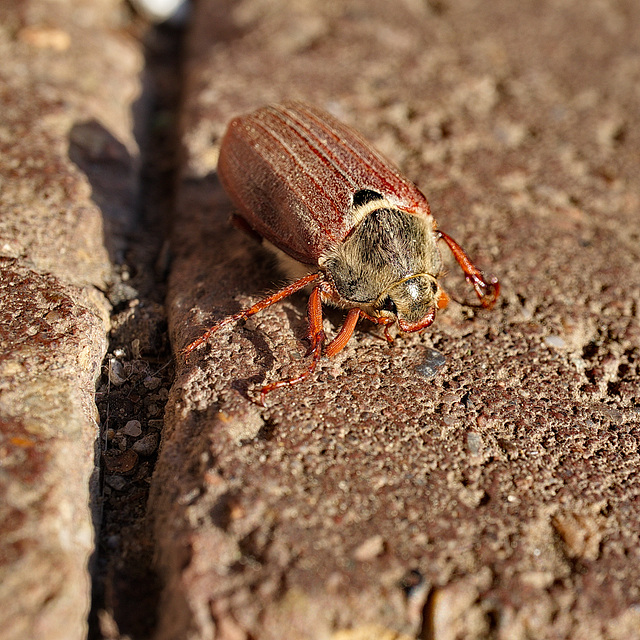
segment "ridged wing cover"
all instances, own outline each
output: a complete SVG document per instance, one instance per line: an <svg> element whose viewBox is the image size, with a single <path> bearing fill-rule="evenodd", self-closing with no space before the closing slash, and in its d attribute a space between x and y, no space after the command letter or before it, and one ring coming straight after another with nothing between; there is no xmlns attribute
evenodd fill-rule
<svg viewBox="0 0 640 640"><path fill-rule="evenodd" d="M414 184L402 177L396 168L376 151L357 133L321 110L296 102L289 103L262 108L248 115L236 118L229 125L222 142L218 167L220 180L236 207L238 213L255 231L296 260L306 264L314 264L330 250L345 239L355 225L352 207L354 193L363 190L379 192L391 205L420 216L431 216L427 200Z"/></svg>

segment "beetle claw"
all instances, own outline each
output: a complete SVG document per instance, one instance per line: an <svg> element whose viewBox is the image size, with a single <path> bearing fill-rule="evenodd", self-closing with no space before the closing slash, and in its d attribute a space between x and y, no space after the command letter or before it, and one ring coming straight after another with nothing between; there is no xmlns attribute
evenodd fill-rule
<svg viewBox="0 0 640 640"><path fill-rule="evenodd" d="M483 307L490 310L495 304L499 295L500 289L500 284L497 278L493 277L487 280L483 277L473 277L472 282L473 286L478 296Z"/></svg>

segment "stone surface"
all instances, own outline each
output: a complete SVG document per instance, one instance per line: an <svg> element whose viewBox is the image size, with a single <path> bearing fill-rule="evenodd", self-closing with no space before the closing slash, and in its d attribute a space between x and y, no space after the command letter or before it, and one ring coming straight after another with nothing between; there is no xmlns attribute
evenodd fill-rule
<svg viewBox="0 0 640 640"><path fill-rule="evenodd" d="M357 128L426 192L440 227L455 237L480 266L500 276L504 295L490 314L453 303L424 335L400 338L388 349L376 330L362 327L339 357L321 363L311 382L271 393L263 410L249 399L263 383L292 375L304 366L305 298L300 294L217 336L187 360L179 355L149 511L157 534L157 559L165 580L156 638L256 639L358 637L356 629L377 629L366 637L475 638L640 638L640 572L638 468L640 331L639 178L637 170L640 124L638 32L640 16L636 3L526 2L385 2L378 0L321 3L248 0L198 4L188 42L182 138L185 154L179 189L168 313L176 353L213 322L259 298L284 279L263 250L228 223L231 206L215 178L218 144L229 117L289 96L316 103ZM446 289L458 300L473 297L447 255ZM447 358L433 378L419 373L435 349ZM325 325L334 332L342 315L330 312Z"/></svg>
<svg viewBox="0 0 640 640"><path fill-rule="evenodd" d="M87 561L93 550L93 525L90 510L89 488L94 473L96 441L98 426L93 396L95 383L106 347L105 310L87 291L63 283L53 276L42 274L3 258L0 262L0 344L3 356L0 362L0 454L2 461L0 480L0 543L2 550L0 569L0 618L3 638L80 638L84 636L90 591Z"/></svg>
<svg viewBox="0 0 640 640"><path fill-rule="evenodd" d="M109 1L2 3L0 7L0 202L0 593L0 636L4 639L45 638L49 640L86 637L91 590L88 562L94 550L94 520L97 514L96 454L99 433L94 395L107 340L110 306L104 293L113 281L111 259L120 253L136 200L136 144L133 134L132 105L140 88L138 77L142 61L138 46L121 31L120 3Z"/></svg>

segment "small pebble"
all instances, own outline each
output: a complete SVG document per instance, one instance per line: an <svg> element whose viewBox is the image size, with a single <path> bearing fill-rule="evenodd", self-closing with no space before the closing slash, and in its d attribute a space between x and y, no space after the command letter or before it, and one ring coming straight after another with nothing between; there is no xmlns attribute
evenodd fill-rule
<svg viewBox="0 0 640 640"><path fill-rule="evenodd" d="M555 348L563 348L565 345L565 340L561 337L557 335L549 335L544 338L544 341L547 346Z"/></svg>
<svg viewBox="0 0 640 640"><path fill-rule="evenodd" d="M54 309L50 311L46 314L45 319L48 323L53 324L59 321L62 317L62 316L59 311L58 311Z"/></svg>
<svg viewBox="0 0 640 640"><path fill-rule="evenodd" d="M112 449L105 452L103 457L106 473L111 475L127 473L133 470L138 461L138 457L137 453L131 450L127 450L123 452Z"/></svg>
<svg viewBox="0 0 640 640"><path fill-rule="evenodd" d="M466 437L467 441L467 447L471 455L478 455L482 449L482 439L479 433L472 431L468 432Z"/></svg>
<svg viewBox="0 0 640 640"><path fill-rule="evenodd" d="M123 434L128 436L137 437L141 435L142 431L141 425L140 421L136 420L129 420L125 425L120 431Z"/></svg>
<svg viewBox="0 0 640 640"><path fill-rule="evenodd" d="M164 401L168 400L169 395L169 391L168 389L163 387L163 388L159 389L157 396L160 401Z"/></svg>
<svg viewBox="0 0 640 640"><path fill-rule="evenodd" d="M166 21L181 24L187 19L189 4L187 0L132 0L132 3L136 10L147 19L155 23L160 23Z"/></svg>
<svg viewBox="0 0 640 640"><path fill-rule="evenodd" d="M150 432L132 445L132 450L140 456L150 456L155 452L158 446L158 434L155 432Z"/></svg>
<svg viewBox="0 0 640 640"><path fill-rule="evenodd" d="M420 364L415 366L415 370L418 374L427 379L430 379L436 376L439 370L446 362L446 358L442 353L435 349L426 348L426 359Z"/></svg>
<svg viewBox="0 0 640 640"><path fill-rule="evenodd" d="M144 379L143 384L146 388L150 390L154 390L160 386L161 382L161 378L148 376Z"/></svg>
<svg viewBox="0 0 640 640"><path fill-rule="evenodd" d="M120 386L126 381L126 377L124 371L123 365L119 361L114 358L110 358L108 365L108 373L109 381L115 386Z"/></svg>
<svg viewBox="0 0 640 640"><path fill-rule="evenodd" d="M124 489L128 483L127 479L123 477L118 475L112 476L106 476L105 479L106 484L115 490L120 491Z"/></svg>
<svg viewBox="0 0 640 640"><path fill-rule="evenodd" d="M382 554L384 550L384 538L380 535L374 535L366 540L354 550L353 555L354 558L359 561L369 561Z"/></svg>

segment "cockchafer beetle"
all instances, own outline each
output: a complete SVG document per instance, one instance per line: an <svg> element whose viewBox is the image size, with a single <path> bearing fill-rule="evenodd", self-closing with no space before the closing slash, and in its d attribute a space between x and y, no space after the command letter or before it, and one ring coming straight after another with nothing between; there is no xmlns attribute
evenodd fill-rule
<svg viewBox="0 0 640 640"><path fill-rule="evenodd" d="M183 350L187 354L206 342L218 329L249 317L308 286L312 288L308 304L308 317L311 364L298 376L266 385L261 389L261 404L269 391L305 380L314 370L323 353L330 358L345 347L361 317L383 326L390 343L389 327L396 322L402 332L417 332L433 324L437 310L446 307L449 298L438 282L443 267L436 240L444 240L485 308L492 308L500 292L497 278L485 278L458 244L437 226L424 195L357 133L320 109L297 102L289 102L265 107L231 121L221 144L218 168L219 179L234 204L241 223L266 240L298 279L288 286L212 326ZM326 346L322 320L323 301L349 310L341 330Z"/></svg>

